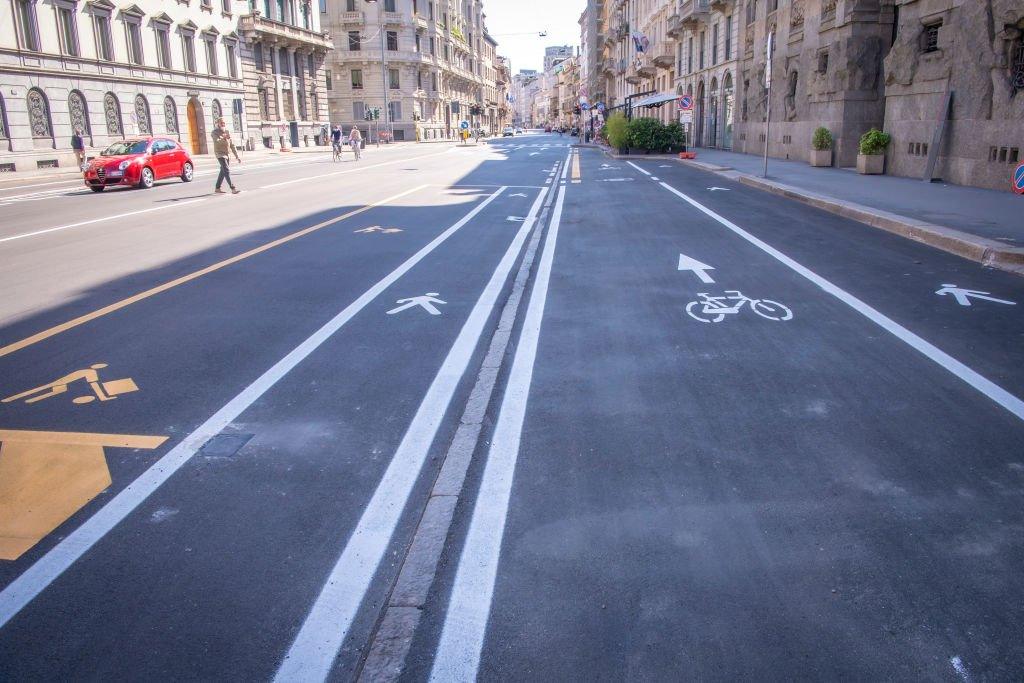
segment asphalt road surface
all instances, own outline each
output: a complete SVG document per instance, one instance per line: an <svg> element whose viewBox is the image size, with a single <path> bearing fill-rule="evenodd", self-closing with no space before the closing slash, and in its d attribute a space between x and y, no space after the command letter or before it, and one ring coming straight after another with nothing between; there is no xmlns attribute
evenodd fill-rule
<svg viewBox="0 0 1024 683"><path fill-rule="evenodd" d="M1020 680L1024 665L1024 279L669 161L611 159L556 135L530 134L474 146L394 146L334 164L327 154L241 165L238 196L212 196L213 175L94 195L73 182L16 182L0 188L0 673L4 680L622 680L849 679Z"/></svg>

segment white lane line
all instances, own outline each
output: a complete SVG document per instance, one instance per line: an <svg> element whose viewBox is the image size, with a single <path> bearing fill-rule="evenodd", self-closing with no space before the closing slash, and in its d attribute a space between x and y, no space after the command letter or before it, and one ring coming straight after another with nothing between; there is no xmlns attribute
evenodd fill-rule
<svg viewBox="0 0 1024 683"><path fill-rule="evenodd" d="M744 230L685 194L661 181L660 186L676 195L756 247L760 249L825 291L840 300L989 398L1024 421L1024 401L1015 396L859 299Z"/></svg>
<svg viewBox="0 0 1024 683"><path fill-rule="evenodd" d="M631 161L627 161L626 163L642 173L647 176L651 176L652 174L646 170Z"/></svg>
<svg viewBox="0 0 1024 683"><path fill-rule="evenodd" d="M490 195L461 220L447 229L379 281L275 364L152 465L141 475L26 570L0 593L0 629L93 546L131 513L178 470L187 463L203 444L221 431L378 296L455 233L500 194L500 190Z"/></svg>
<svg viewBox="0 0 1024 683"><path fill-rule="evenodd" d="M566 188L560 187L558 195L509 376L466 540L460 559L430 680L436 683L476 680L490 611L512 486L547 295Z"/></svg>
<svg viewBox="0 0 1024 683"><path fill-rule="evenodd" d="M180 207L186 205L206 201L207 197L178 202L171 204L102 217L65 225L12 236L3 238L0 238L0 243L16 240L93 224L156 211Z"/></svg>
<svg viewBox="0 0 1024 683"><path fill-rule="evenodd" d="M446 149L446 151L405 158L364 166L357 164L355 168L348 169L329 173L292 179L287 181L265 185L256 189L266 189L284 186L296 183L314 180L368 170L369 169L382 167L399 163L409 163L420 159L438 156L446 154L451 150Z"/></svg>
<svg viewBox="0 0 1024 683"><path fill-rule="evenodd" d="M539 192L526 220L511 243L469 316L422 401L378 486L325 582L321 591L275 676L276 681L320 681L326 679L391 540L441 423L518 256L534 224L547 190Z"/></svg>

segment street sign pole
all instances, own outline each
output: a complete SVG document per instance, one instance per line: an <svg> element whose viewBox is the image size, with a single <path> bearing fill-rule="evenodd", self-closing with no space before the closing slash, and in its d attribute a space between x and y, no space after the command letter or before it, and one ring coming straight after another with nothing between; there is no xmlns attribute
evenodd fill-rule
<svg viewBox="0 0 1024 683"><path fill-rule="evenodd" d="M767 40L765 76L767 85L766 131L765 136L763 172L763 177L767 178L768 172L768 154L770 134L771 98L772 85L771 70L772 66L771 61L774 37L773 33L769 33Z"/></svg>

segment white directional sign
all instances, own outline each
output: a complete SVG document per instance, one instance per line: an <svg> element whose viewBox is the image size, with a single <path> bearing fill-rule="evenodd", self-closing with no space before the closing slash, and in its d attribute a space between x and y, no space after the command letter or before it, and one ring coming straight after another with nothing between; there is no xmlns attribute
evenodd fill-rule
<svg viewBox="0 0 1024 683"><path fill-rule="evenodd" d="M710 191L730 191L730 189L728 188L714 186L706 188Z"/></svg>
<svg viewBox="0 0 1024 683"><path fill-rule="evenodd" d="M445 304L448 302L438 299L439 293L428 293L424 295L397 300L396 302L399 306L386 312L389 316L412 308L421 307L431 315L441 315L441 311L433 305L436 304Z"/></svg>
<svg viewBox="0 0 1024 683"><path fill-rule="evenodd" d="M958 287L954 284L943 284L941 289L934 293L940 296L952 295L960 306L972 306L971 298L993 302L1006 305L1016 305L1016 302L992 297L989 292L967 289Z"/></svg>
<svg viewBox="0 0 1024 683"><path fill-rule="evenodd" d="M715 269L714 267L703 263L684 254L679 253L678 271L684 271L688 270L693 272L703 283L714 283L714 280L708 275L706 271Z"/></svg>

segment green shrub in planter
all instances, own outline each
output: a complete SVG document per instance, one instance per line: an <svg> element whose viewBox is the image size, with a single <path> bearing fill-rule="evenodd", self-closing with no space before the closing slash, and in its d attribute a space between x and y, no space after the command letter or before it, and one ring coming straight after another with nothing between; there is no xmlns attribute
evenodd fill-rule
<svg viewBox="0 0 1024 683"><path fill-rule="evenodd" d="M673 122L664 127L667 139L666 147L670 151L681 150L684 144L684 130L682 125L677 122Z"/></svg>
<svg viewBox="0 0 1024 683"><path fill-rule="evenodd" d="M822 151L831 150L833 145L833 138L831 133L826 127L818 127L814 132L812 140L812 146L815 151Z"/></svg>
<svg viewBox="0 0 1024 683"><path fill-rule="evenodd" d="M891 139L890 135L881 131L876 128L872 128L861 137L859 143L859 150L860 154L868 156L883 154Z"/></svg>
<svg viewBox="0 0 1024 683"><path fill-rule="evenodd" d="M628 123L629 147L650 151L659 149L659 144L663 142L663 137L660 131L664 126L660 121L650 118L641 118L632 120Z"/></svg>
<svg viewBox="0 0 1024 683"><path fill-rule="evenodd" d="M615 149L622 149L629 145L628 122L624 114L620 112L615 112L607 121L605 125L606 130L605 135L611 147Z"/></svg>

